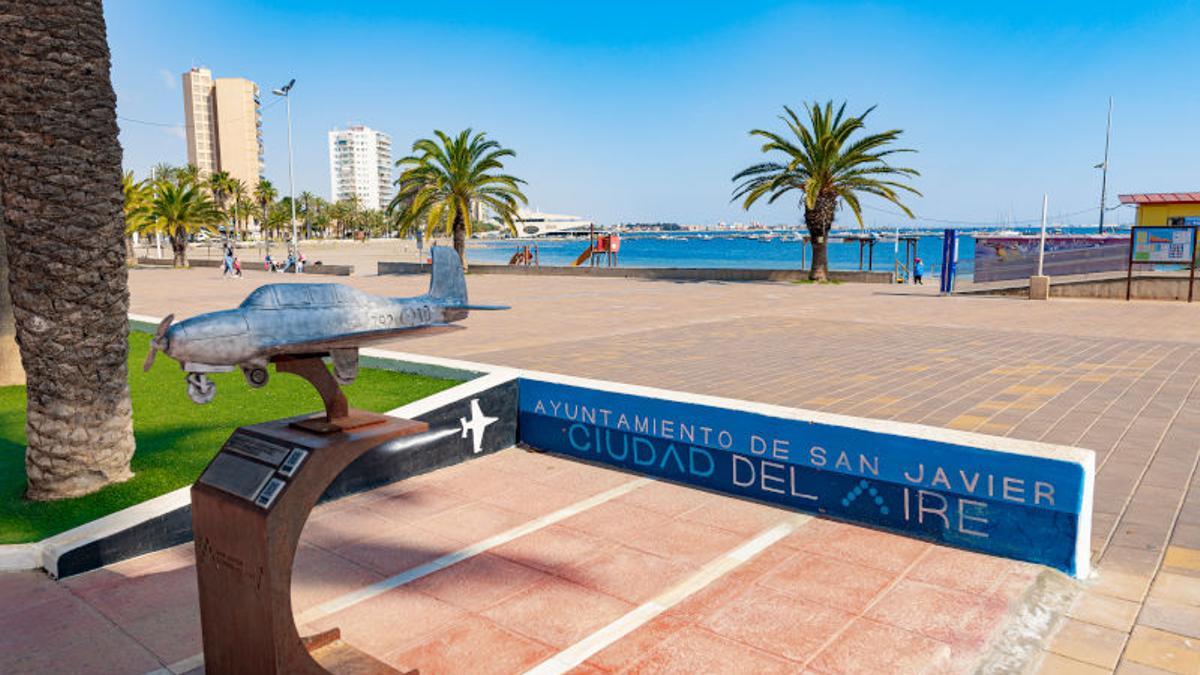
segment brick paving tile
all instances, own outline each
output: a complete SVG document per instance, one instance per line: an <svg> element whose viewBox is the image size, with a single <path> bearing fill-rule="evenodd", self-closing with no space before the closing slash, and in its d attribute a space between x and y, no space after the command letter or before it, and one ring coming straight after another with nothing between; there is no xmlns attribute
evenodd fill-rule
<svg viewBox="0 0 1200 675"><path fill-rule="evenodd" d="M553 525L496 547L491 552L497 555L529 567L549 572L553 572L617 545L589 534L559 525Z"/></svg>
<svg viewBox="0 0 1200 675"><path fill-rule="evenodd" d="M896 574L811 553L798 552L775 566L760 579L759 583L773 590L802 599L816 602L852 613L860 613L896 578Z"/></svg>
<svg viewBox="0 0 1200 675"><path fill-rule="evenodd" d="M786 510L747 501L729 500L711 500L677 516L681 520L703 524L743 535L753 535L778 522L790 512Z"/></svg>
<svg viewBox="0 0 1200 675"><path fill-rule="evenodd" d="M116 583L106 583L93 586L81 583L71 591L166 663L172 663L196 653L201 647L200 625L198 619L198 595L194 570L189 567L181 567L126 578Z"/></svg>
<svg viewBox="0 0 1200 675"><path fill-rule="evenodd" d="M567 647L632 609L635 605L562 579L550 577L481 613L485 617L507 629L560 649Z"/></svg>
<svg viewBox="0 0 1200 675"><path fill-rule="evenodd" d="M1163 564L1164 567L1187 573L1200 573L1200 549L1195 549L1178 546L1171 546L1167 549Z"/></svg>
<svg viewBox="0 0 1200 675"><path fill-rule="evenodd" d="M422 592L449 604L470 612L479 613L528 588L548 578L545 573L489 553L485 553L468 559L408 584L409 589Z"/></svg>
<svg viewBox="0 0 1200 675"><path fill-rule="evenodd" d="M586 661L586 665L605 672L618 671L633 663L672 636L692 625L692 621L688 618L675 613L666 613L658 616L623 638L596 653Z"/></svg>
<svg viewBox="0 0 1200 675"><path fill-rule="evenodd" d="M681 520L672 520L655 526L648 525L643 528L613 541L668 559L682 563L697 566L702 565L740 544L744 538L731 532L704 525Z"/></svg>
<svg viewBox="0 0 1200 675"><path fill-rule="evenodd" d="M1076 660L1054 653L1045 653L1044 657L1038 667L1037 674L1042 675L1106 675L1113 672L1112 670Z"/></svg>
<svg viewBox="0 0 1200 675"><path fill-rule="evenodd" d="M1073 619L1066 619L1057 634L1052 638L1047 647L1048 651L1080 661L1111 670L1115 668L1125 645L1126 634L1121 631Z"/></svg>
<svg viewBox="0 0 1200 675"><path fill-rule="evenodd" d="M343 505L338 503L333 504L336 508L322 509L314 513L305 524L301 537L302 541L331 550L368 538L395 527L395 522L363 506L355 500L347 500L354 502Z"/></svg>
<svg viewBox="0 0 1200 675"><path fill-rule="evenodd" d="M80 599L65 594L58 598L36 604L19 613L12 613L0 618L0 673L144 672L158 668L162 665L152 652L127 635Z"/></svg>
<svg viewBox="0 0 1200 675"><path fill-rule="evenodd" d="M810 523L806 528L791 535L783 540L784 545L790 546L893 573L902 571L929 549L930 545L924 542L879 531L825 520L817 520Z"/></svg>
<svg viewBox="0 0 1200 675"><path fill-rule="evenodd" d="M553 655L554 650L548 646L508 631L487 620L474 616L467 616L444 627L420 643L386 655L381 659L404 672L416 668L423 674L433 675L468 672L478 675L494 674L501 675L522 672Z"/></svg>
<svg viewBox="0 0 1200 675"><path fill-rule="evenodd" d="M418 644L435 635L447 626L465 618L468 614L459 608L430 596L401 586L359 604L310 622L314 633L337 627L341 630L342 639L352 645L373 655L380 656Z"/></svg>
<svg viewBox="0 0 1200 675"><path fill-rule="evenodd" d="M572 505L585 498L574 492L561 490L530 482L514 485L506 481L502 484L504 489L491 493L478 496L480 503L488 504L509 511L531 516L541 516Z"/></svg>
<svg viewBox="0 0 1200 675"><path fill-rule="evenodd" d="M898 675L925 671L930 666L949 659L951 650L947 644L911 632L863 618L857 618L830 644L821 651L808 665L811 670L832 675L843 674L860 674L865 675L894 673Z"/></svg>
<svg viewBox="0 0 1200 675"><path fill-rule="evenodd" d="M1141 606L1139 603L1094 593L1084 593L1078 599L1075 604L1068 612L1068 616L1089 623L1113 629L1127 633L1131 630Z"/></svg>
<svg viewBox="0 0 1200 675"><path fill-rule="evenodd" d="M1010 569L1017 567L1021 564L993 556L988 556L942 546L933 546L921 560L906 576L907 578L949 588L980 594L991 591Z"/></svg>
<svg viewBox="0 0 1200 675"><path fill-rule="evenodd" d="M415 489L385 498L371 501L364 506L375 514L391 521L396 524L411 524L463 505L467 502L462 496L452 492L427 485L423 485Z"/></svg>
<svg viewBox="0 0 1200 675"><path fill-rule="evenodd" d="M1165 631L1139 625L1135 627L1129 639L1123 658L1129 661L1165 670L1172 673L1193 674L1200 672L1200 644L1193 640Z"/></svg>
<svg viewBox="0 0 1200 675"><path fill-rule="evenodd" d="M331 552L311 544L301 543L297 551L292 570L292 585L291 594L293 610L298 612L371 584L382 579L383 575Z"/></svg>
<svg viewBox="0 0 1200 675"><path fill-rule="evenodd" d="M1200 578L1167 572L1162 572L1156 578L1149 592L1150 598L1172 601L1200 608Z"/></svg>
<svg viewBox="0 0 1200 675"><path fill-rule="evenodd" d="M478 503L469 503L439 513L433 516L414 522L415 526L465 545L483 540L510 529L529 520L530 516L488 504Z"/></svg>
<svg viewBox="0 0 1200 675"><path fill-rule="evenodd" d="M990 598L909 580L901 580L865 613L866 617L879 622L915 632L949 644L952 648L976 651L982 648L1007 607Z"/></svg>
<svg viewBox="0 0 1200 675"><path fill-rule="evenodd" d="M1139 624L1179 634L1185 637L1200 641L1200 607L1155 598L1151 597L1147 599L1137 620Z"/></svg>
<svg viewBox="0 0 1200 675"><path fill-rule="evenodd" d="M699 625L720 636L735 640L794 661L802 662L814 657L824 642L846 627L853 618L852 614L826 606L797 599L760 586L752 588L735 600L728 603L711 615L700 620Z"/></svg>
<svg viewBox="0 0 1200 675"><path fill-rule="evenodd" d="M47 602L70 598L70 593L65 585L55 583L41 572L25 571L0 573L0 598L5 599L0 605L0 620L11 614L27 611ZM104 570L100 570L88 576L106 575L117 578L121 576Z"/></svg>
<svg viewBox="0 0 1200 675"><path fill-rule="evenodd" d="M556 570L557 575L580 585L635 604L639 604L657 595L696 571L696 567L673 559L660 557L624 546L616 545Z"/></svg>
<svg viewBox="0 0 1200 675"><path fill-rule="evenodd" d="M1115 672L1118 675L1173 675L1168 671L1126 660L1122 660Z"/></svg>
<svg viewBox="0 0 1200 675"><path fill-rule="evenodd" d="M735 601L750 590L778 564L793 555L795 552L777 544L770 547L747 562L742 564L704 588L684 599L668 611L669 615L682 618L690 622L699 621L715 613L725 606Z"/></svg>
<svg viewBox="0 0 1200 675"><path fill-rule="evenodd" d="M390 576L433 560L458 550L462 546L459 542L412 525L401 525L378 535L340 547L333 552L354 563L385 576Z"/></svg>
<svg viewBox="0 0 1200 675"><path fill-rule="evenodd" d="M618 672L625 674L692 675L699 673L718 673L734 675L747 674L789 674L797 672L798 665L736 641L727 639L696 627L690 627L682 630L661 643L638 661Z"/></svg>
<svg viewBox="0 0 1200 675"><path fill-rule="evenodd" d="M708 506L719 506L729 503L725 497L701 490L665 482L657 481L617 498L614 502L631 506L669 517L675 517L689 511Z"/></svg>

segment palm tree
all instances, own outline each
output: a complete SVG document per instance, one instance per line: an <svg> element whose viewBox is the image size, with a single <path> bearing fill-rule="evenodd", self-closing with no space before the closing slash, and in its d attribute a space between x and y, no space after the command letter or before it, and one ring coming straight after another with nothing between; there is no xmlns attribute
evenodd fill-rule
<svg viewBox="0 0 1200 675"><path fill-rule="evenodd" d="M124 200L124 215L127 264L137 264L136 253L133 246L133 234L147 229L151 221L150 213L153 199L153 186L148 180L136 181L132 171L128 171L123 174L121 183Z"/></svg>
<svg viewBox="0 0 1200 675"><path fill-rule="evenodd" d="M156 182L162 180L167 180L171 179L175 176L178 169L165 162L160 162L150 169L149 180Z"/></svg>
<svg viewBox="0 0 1200 675"><path fill-rule="evenodd" d="M469 128L452 137L439 130L434 131L436 139L419 139L412 146L412 154L397 161L397 167L402 169L400 177L396 182L399 190L387 209L393 213L402 234L424 225L428 237L433 237L438 229L452 234L455 249L465 263L465 241L472 233L471 213L474 204L481 203L489 208L497 219L515 233L514 221L520 204L527 204L527 199L518 186L525 181L503 173L503 158L515 156L515 152L486 137L484 132L474 133Z"/></svg>
<svg viewBox="0 0 1200 675"><path fill-rule="evenodd" d="M200 184L201 180L201 170L195 165L189 164L174 171L174 177L179 184Z"/></svg>
<svg viewBox="0 0 1200 675"><path fill-rule="evenodd" d="M261 209L262 217L260 229L264 237L266 236L268 224L270 216L270 206L278 196L278 192L270 181L262 177L254 188L254 197Z"/></svg>
<svg viewBox="0 0 1200 675"><path fill-rule="evenodd" d="M227 171L218 171L209 175L205 182L210 192L218 210L229 217L230 215L226 208L226 202L230 195L230 190L233 179Z"/></svg>
<svg viewBox="0 0 1200 675"><path fill-rule="evenodd" d="M311 192L303 191L299 197L300 206L302 207L300 210L303 214L305 226L305 235L306 239L311 239L312 235L311 228L312 222L310 210L312 204L315 202L316 198Z"/></svg>
<svg viewBox="0 0 1200 675"><path fill-rule="evenodd" d="M173 252L173 266L178 267L187 267L186 251L190 235L202 230L211 230L223 217L212 201L199 186L186 182L160 181L155 187L155 193L150 211L152 227L166 233L169 237Z"/></svg>
<svg viewBox="0 0 1200 675"><path fill-rule="evenodd" d="M100 0L65 3L25 2L4 4L0 24L0 148L0 226L9 251L8 272L17 337L27 381L25 466L28 498L42 500L79 496L131 477L130 462L134 449L128 378L128 291L123 238L120 148L104 16Z"/></svg>
<svg viewBox="0 0 1200 675"><path fill-rule="evenodd" d="M763 153L778 152L783 154L783 162L767 162L750 166L733 177L734 182L741 181L734 191L734 199L743 199L743 207L748 210L759 198L769 195L768 203L772 203L790 191L795 190L801 192L805 223L811 237L813 253L809 279L825 282L828 278L827 237L841 200L848 206L862 226L860 195L873 195L895 204L911 218L913 214L900 200L900 191L921 195L917 190L897 179L920 175L915 169L892 166L886 159L890 154L916 152L910 149L889 147L903 132L897 129L855 137L865 126L864 121L874 108L869 108L859 116L845 115L845 102L835 111L831 102L806 104L808 120L803 120L789 107L781 117L787 126L790 137L757 128L749 133L766 140L761 149Z"/></svg>
<svg viewBox="0 0 1200 675"><path fill-rule="evenodd" d="M242 216L248 212L247 188L245 182L235 177L231 177L227 187L231 204L234 230L239 239L242 223Z"/></svg>

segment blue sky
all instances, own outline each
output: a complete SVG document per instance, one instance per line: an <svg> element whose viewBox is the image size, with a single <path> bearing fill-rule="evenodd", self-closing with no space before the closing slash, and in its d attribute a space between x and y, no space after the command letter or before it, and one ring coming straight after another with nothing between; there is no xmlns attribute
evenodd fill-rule
<svg viewBox="0 0 1200 675"><path fill-rule="evenodd" d="M922 217L983 223L1037 217L1043 192L1049 192L1051 217L1087 224L1096 220L1107 97L1116 97L1108 204L1121 192L1200 190L1200 89L1195 86L1200 5L1193 3L945 3L623 2L454 2L254 3L217 0L183 7L175 2L109 0L106 9L119 116L159 125L120 120L126 166L141 175L157 162L185 163L182 103L179 75L193 65L209 66L216 76L248 76L264 89L265 175L286 191L287 153L284 107L266 92L292 78L297 189L328 196L327 130L359 122L391 133L398 154L434 129L480 128L519 154L508 167L526 182L532 207L581 215L606 223L622 221L800 221L794 199L745 211L731 201L731 175L762 157L747 131L756 127L777 128L781 106L828 99L847 100L852 110L878 104L872 127L905 129L904 142L920 152L905 159L923 174L915 183L925 196L909 203ZM867 224L881 227L908 221L887 213L890 205L870 201ZM1130 222L1133 211L1121 208L1105 218Z"/></svg>

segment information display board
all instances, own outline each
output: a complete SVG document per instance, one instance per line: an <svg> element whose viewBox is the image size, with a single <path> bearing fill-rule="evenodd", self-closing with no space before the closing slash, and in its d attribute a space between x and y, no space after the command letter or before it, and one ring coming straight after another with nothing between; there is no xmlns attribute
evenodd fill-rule
<svg viewBox="0 0 1200 675"><path fill-rule="evenodd" d="M576 385L570 377L557 381L521 378L519 389L520 440L537 448L705 488L852 521L991 554L1048 565L1078 576L1088 574L1094 454L1090 451L897 423L866 420L667 392L612 385L610 389Z"/></svg>
<svg viewBox="0 0 1200 675"><path fill-rule="evenodd" d="M1194 258L1196 230L1195 226L1165 226L1161 227L1135 227L1132 233L1132 260L1136 263L1180 264L1189 264Z"/></svg>
<svg viewBox="0 0 1200 675"><path fill-rule="evenodd" d="M1194 291L1198 240L1197 236L1198 228L1196 224L1186 224L1162 226L1134 226L1131 230L1129 253L1129 270L1127 277L1126 301L1132 298L1133 264L1168 265L1186 265L1189 270L1187 301L1192 303Z"/></svg>

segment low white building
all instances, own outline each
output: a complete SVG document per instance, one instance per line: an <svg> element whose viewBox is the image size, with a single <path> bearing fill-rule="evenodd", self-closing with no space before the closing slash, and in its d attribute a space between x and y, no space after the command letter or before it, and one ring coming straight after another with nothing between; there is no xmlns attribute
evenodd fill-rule
<svg viewBox="0 0 1200 675"><path fill-rule="evenodd" d="M556 235L587 234L593 225L592 221L576 216L521 210L515 222L518 237L534 237Z"/></svg>
<svg viewBox="0 0 1200 675"><path fill-rule="evenodd" d="M328 135L330 164L331 198L334 202L357 197L361 207L365 209L385 209L394 194L391 151L391 139L388 134L363 126L352 126L343 130L331 130Z"/></svg>

